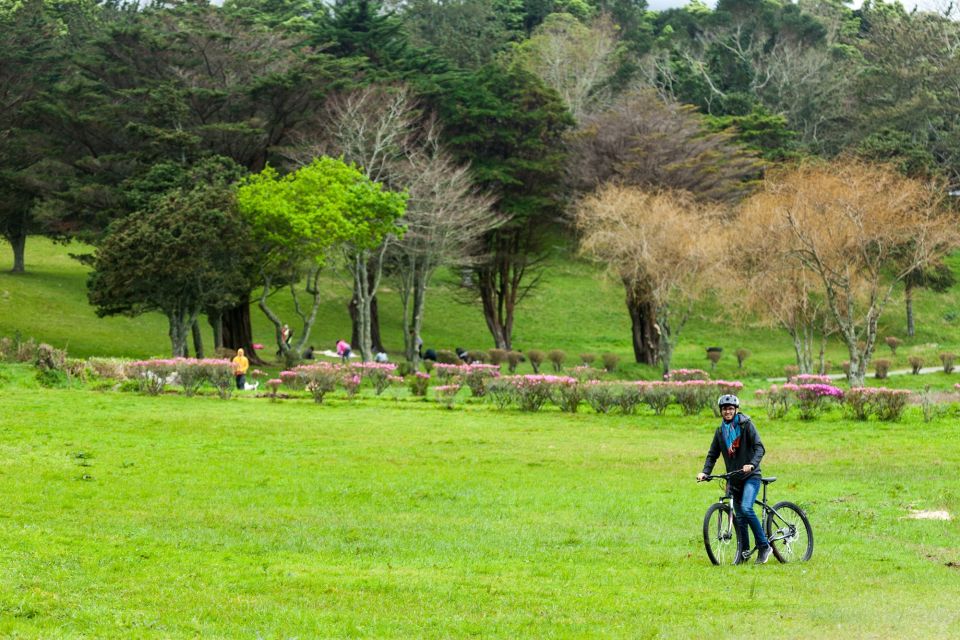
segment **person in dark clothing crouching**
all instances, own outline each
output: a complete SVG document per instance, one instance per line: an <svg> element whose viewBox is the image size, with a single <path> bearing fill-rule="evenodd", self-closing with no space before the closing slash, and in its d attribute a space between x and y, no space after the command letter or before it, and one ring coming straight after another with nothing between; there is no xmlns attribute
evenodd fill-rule
<svg viewBox="0 0 960 640"><path fill-rule="evenodd" d="M736 525L743 552L747 553L750 549L747 529L752 530L758 551L755 564L767 563L772 551L759 519L754 510L754 506L761 484L760 462L766 452L755 426L749 416L739 412L740 402L736 395L724 394L718 400L722 422L716 430L702 470L697 477L697 481L703 481L712 472L718 458L722 456L728 473L739 470L741 474L729 478L728 485L736 516ZM745 560L742 556L737 559L737 564Z"/></svg>

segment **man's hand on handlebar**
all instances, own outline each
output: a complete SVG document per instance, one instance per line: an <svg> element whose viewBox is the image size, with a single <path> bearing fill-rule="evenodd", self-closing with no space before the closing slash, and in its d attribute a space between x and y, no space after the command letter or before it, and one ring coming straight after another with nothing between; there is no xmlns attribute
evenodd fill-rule
<svg viewBox="0 0 960 640"><path fill-rule="evenodd" d="M697 476L697 482L701 482L706 480L707 478L707 474L700 472Z"/></svg>

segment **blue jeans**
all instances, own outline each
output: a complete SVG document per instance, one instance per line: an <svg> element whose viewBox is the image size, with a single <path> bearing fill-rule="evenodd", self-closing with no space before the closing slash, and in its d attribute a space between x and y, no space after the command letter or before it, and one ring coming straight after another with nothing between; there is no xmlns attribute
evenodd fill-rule
<svg viewBox="0 0 960 640"><path fill-rule="evenodd" d="M770 545L756 513L753 508L761 485L759 476L747 479L742 486L730 485L730 491L736 518L736 524L742 550L746 551L750 549L747 526L751 529L758 548L763 548Z"/></svg>

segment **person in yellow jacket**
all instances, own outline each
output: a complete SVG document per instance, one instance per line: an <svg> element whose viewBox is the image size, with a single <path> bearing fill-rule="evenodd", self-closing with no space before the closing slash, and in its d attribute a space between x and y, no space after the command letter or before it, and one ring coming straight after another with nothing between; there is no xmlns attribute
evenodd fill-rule
<svg viewBox="0 0 960 640"><path fill-rule="evenodd" d="M245 390L245 375L249 367L249 360L245 357L243 348L238 349L236 357L232 359L236 381L237 390Z"/></svg>

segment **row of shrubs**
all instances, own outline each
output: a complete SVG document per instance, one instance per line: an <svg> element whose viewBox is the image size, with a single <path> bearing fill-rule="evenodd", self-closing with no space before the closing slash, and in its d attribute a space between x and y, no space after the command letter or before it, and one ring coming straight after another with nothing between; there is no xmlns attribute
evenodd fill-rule
<svg viewBox="0 0 960 640"><path fill-rule="evenodd" d="M895 421L900 419L912 394L910 390L898 389L856 387L845 391L831 384L831 380L826 375L798 375L781 385L773 385L768 389L755 391L756 398L765 406L768 417L772 419L783 418L792 407L797 407L800 419L809 420L817 418L828 407L833 404L841 405L846 416L859 420L867 420L872 416L882 421Z"/></svg>
<svg viewBox="0 0 960 640"><path fill-rule="evenodd" d="M887 379L893 363L890 359L879 358L872 361L875 379ZM944 352L937 355L944 373L950 374L956 370L957 354ZM911 356L906 360L910 366L912 374L918 375L928 362L922 357L918 356ZM799 368L795 365L788 365L783 368L788 378L798 374ZM841 364L840 369L844 374L849 374L850 363L846 361ZM823 368L824 372L831 370L834 366L829 362L825 362Z"/></svg>
<svg viewBox="0 0 960 640"><path fill-rule="evenodd" d="M525 352L500 349L467 351L467 359L472 363L489 364L498 366L506 364L510 372L514 373L521 362L529 362L535 373L540 373L542 367L547 363L557 373L561 372L568 360L568 356L565 351L558 349L547 351L532 349ZM593 366L595 362L608 372L616 371L621 358L616 354L610 353L596 354L587 352L577 355L583 366ZM438 350L436 364L457 365L463 362L455 352L447 350ZM424 365L428 367L432 365L428 360Z"/></svg>

